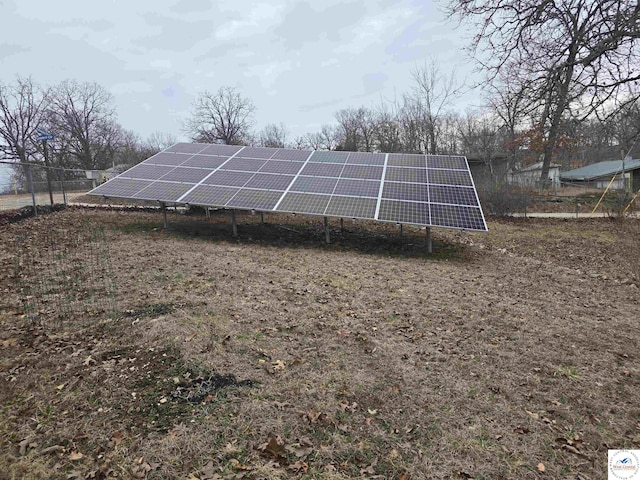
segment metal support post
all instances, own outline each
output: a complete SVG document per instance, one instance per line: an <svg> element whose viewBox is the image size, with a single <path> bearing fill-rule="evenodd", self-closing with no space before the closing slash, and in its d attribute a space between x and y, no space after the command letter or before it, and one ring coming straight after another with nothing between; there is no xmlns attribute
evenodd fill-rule
<svg viewBox="0 0 640 480"><path fill-rule="evenodd" d="M43 142L45 167L46 173L46 177L49 194L51 206L55 205L54 204L53 192L51 180L51 174L49 166L48 153L47 141L45 139Z"/></svg>
<svg viewBox="0 0 640 480"><path fill-rule="evenodd" d="M67 198L65 186L64 181L64 170L58 172L58 176L60 180L61 184L61 187L63 195L63 202L66 207L67 205Z"/></svg>
<svg viewBox="0 0 640 480"><path fill-rule="evenodd" d="M264 213L262 212L260 212L261 224L262 225L264 225Z"/></svg>
<svg viewBox="0 0 640 480"><path fill-rule="evenodd" d="M400 223L400 236L401 248L405 247L404 246L403 241L403 224Z"/></svg>
<svg viewBox="0 0 640 480"><path fill-rule="evenodd" d="M325 216L324 219L325 238L327 244L330 244L330 233L328 221L328 217Z"/></svg>
<svg viewBox="0 0 640 480"><path fill-rule="evenodd" d="M340 218L340 225L341 233L344 233L344 219L342 218Z"/></svg>
<svg viewBox="0 0 640 480"><path fill-rule="evenodd" d="M167 229L168 228L168 224L167 213L166 204L163 202L161 202L161 209L163 216L163 225L164 229Z"/></svg>
<svg viewBox="0 0 640 480"><path fill-rule="evenodd" d="M26 166L25 168L26 168L28 176L29 181L30 189L34 211L34 215L36 216L38 215L37 208L37 204L35 196L34 186L33 183L32 172L30 166Z"/></svg>
<svg viewBox="0 0 640 480"><path fill-rule="evenodd" d="M239 237L238 236L237 225L236 216L236 212L233 208L231 211L232 226L233 236L235 238Z"/></svg>
<svg viewBox="0 0 640 480"><path fill-rule="evenodd" d="M206 207L206 215L207 219L210 219L211 217L210 208L208 207Z"/></svg>
<svg viewBox="0 0 640 480"><path fill-rule="evenodd" d="M431 254L433 252L431 236L431 231L430 227L426 227L426 241L427 253Z"/></svg>

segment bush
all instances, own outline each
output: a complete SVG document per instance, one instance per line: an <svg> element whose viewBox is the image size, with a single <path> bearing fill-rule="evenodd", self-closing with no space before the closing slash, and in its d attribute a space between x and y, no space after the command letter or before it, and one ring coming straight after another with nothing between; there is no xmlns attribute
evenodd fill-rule
<svg viewBox="0 0 640 480"><path fill-rule="evenodd" d="M491 215L500 216L506 216L518 212L525 212L531 203L531 194L529 191L513 186L504 185L491 188L478 189L480 200L485 212Z"/></svg>

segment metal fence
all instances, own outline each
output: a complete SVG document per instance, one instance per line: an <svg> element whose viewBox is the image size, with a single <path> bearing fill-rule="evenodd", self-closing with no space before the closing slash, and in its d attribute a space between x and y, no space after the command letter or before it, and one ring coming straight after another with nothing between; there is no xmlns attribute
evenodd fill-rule
<svg viewBox="0 0 640 480"><path fill-rule="evenodd" d="M47 168L43 166L30 164L5 164L0 177L0 210L12 210L31 206L37 212L37 206L60 204L66 204L75 197L85 193L94 186L94 182L86 178L85 170L54 168Z"/></svg>
<svg viewBox="0 0 640 480"><path fill-rule="evenodd" d="M17 237L15 244L15 274L22 312L28 320L52 327L66 326L81 327L97 320L117 317L117 308L116 289L108 242L104 229L100 227L93 228L88 225L77 233L73 234L63 231L52 231L43 236L26 233Z"/></svg>

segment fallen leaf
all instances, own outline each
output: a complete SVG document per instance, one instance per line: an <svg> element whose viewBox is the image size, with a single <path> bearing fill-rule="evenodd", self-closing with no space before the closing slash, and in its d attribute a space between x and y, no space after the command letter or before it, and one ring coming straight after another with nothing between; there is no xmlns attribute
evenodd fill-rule
<svg viewBox="0 0 640 480"><path fill-rule="evenodd" d="M284 447L284 443L279 437L275 437L271 436L268 441L259 448L262 453L273 458L277 460L286 460L286 451Z"/></svg>
<svg viewBox="0 0 640 480"><path fill-rule="evenodd" d="M541 472L545 472L546 469L543 463L539 463L537 466L538 471Z"/></svg>
<svg viewBox="0 0 640 480"><path fill-rule="evenodd" d="M521 426L514 428L514 433L521 434L525 434L530 433L530 430L528 428L520 427Z"/></svg>
<svg viewBox="0 0 640 480"><path fill-rule="evenodd" d="M252 470L251 466L241 464L237 459L233 458L229 462L234 469L239 470L243 470L245 471Z"/></svg>
<svg viewBox="0 0 640 480"><path fill-rule="evenodd" d="M288 468L296 473L300 474L304 474L307 473L308 469L308 464L304 462L300 461L296 461L296 462L289 466Z"/></svg>
<svg viewBox="0 0 640 480"><path fill-rule="evenodd" d="M373 475L376 473L374 468L377 464L378 462L378 458L376 457L371 463L371 464L366 467L361 469L360 472L361 475L370 474L368 475Z"/></svg>
<svg viewBox="0 0 640 480"><path fill-rule="evenodd" d="M228 443L223 447L223 451L227 454L232 456L237 454L241 452L241 449L236 445L232 443Z"/></svg>
<svg viewBox="0 0 640 480"><path fill-rule="evenodd" d="M594 415L595 414L590 414L588 418L590 423L593 425L599 424L600 422L599 418Z"/></svg>
<svg viewBox="0 0 640 480"><path fill-rule="evenodd" d="M536 419L536 421L539 417L538 413L531 412L525 409L525 412L534 419Z"/></svg>
<svg viewBox="0 0 640 480"><path fill-rule="evenodd" d="M119 431L117 431L113 433L112 437L111 441L112 440L114 446L119 444L120 443L121 443L124 438L124 435Z"/></svg>
<svg viewBox="0 0 640 480"><path fill-rule="evenodd" d="M55 453L62 451L64 451L64 447L63 447L59 445L54 445L43 449L40 453L43 455Z"/></svg>
<svg viewBox="0 0 640 480"><path fill-rule="evenodd" d="M22 456L26 454L26 451L28 446L30 442L30 440L26 439L24 440L22 440L19 444L19 454Z"/></svg>
<svg viewBox="0 0 640 480"><path fill-rule="evenodd" d="M85 456L80 452L76 451L72 451L69 456L69 460L74 461L76 461L81 459Z"/></svg>

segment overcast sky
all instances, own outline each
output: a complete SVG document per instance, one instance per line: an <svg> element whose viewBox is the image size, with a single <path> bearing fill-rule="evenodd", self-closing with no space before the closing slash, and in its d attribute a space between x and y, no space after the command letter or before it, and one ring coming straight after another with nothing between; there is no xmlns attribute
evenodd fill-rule
<svg viewBox="0 0 640 480"><path fill-rule="evenodd" d="M312 2L293 0L275 0L268 3L248 0L211 1L207 0L104 0L100 2L74 1L0 0L0 81L13 82L16 74L31 75L39 84L50 85L68 78L99 83L113 94L120 123L145 138L154 131L168 132L184 139L182 124L197 93L205 89L213 91L224 85L237 87L243 95L252 99L256 107L256 130L268 123L284 123L290 131L289 138L319 129L322 124L333 123L336 110L352 106L376 106L384 98L392 99L411 87L411 69L433 57L444 73L456 69L461 78L471 75L471 64L463 52L462 32L446 21L436 4L428 0L316 0ZM468 95L458 103L463 108L474 100Z"/></svg>

